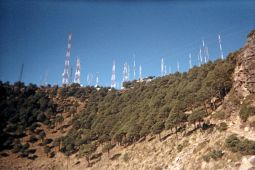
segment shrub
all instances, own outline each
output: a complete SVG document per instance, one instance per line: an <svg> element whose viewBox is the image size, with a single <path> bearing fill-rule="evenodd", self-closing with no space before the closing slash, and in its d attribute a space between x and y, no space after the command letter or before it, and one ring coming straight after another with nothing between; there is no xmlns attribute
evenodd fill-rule
<svg viewBox="0 0 255 170"><path fill-rule="evenodd" d="M226 123L225 122L221 122L219 126L217 128L218 130L222 132L222 131L226 131L228 127Z"/></svg>
<svg viewBox="0 0 255 170"><path fill-rule="evenodd" d="M228 148L233 152L238 152L242 154L243 155L254 155L255 153L255 141L253 141L246 139L240 139L234 134L232 135L231 135L226 139L225 143L227 148Z"/></svg>
<svg viewBox="0 0 255 170"><path fill-rule="evenodd" d="M181 144L180 143L177 147L178 152L181 152L183 148L183 145Z"/></svg>
<svg viewBox="0 0 255 170"><path fill-rule="evenodd" d="M46 145L52 143L53 140L49 138L50 139L46 139L43 141L43 145Z"/></svg>
<svg viewBox="0 0 255 170"><path fill-rule="evenodd" d="M241 109L239 113L240 118L245 122L246 122L249 117L255 115L255 107L244 105L240 107L242 108Z"/></svg>
<svg viewBox="0 0 255 170"><path fill-rule="evenodd" d="M205 155L202 156L203 160L207 162L209 162L211 158L217 161L217 160L221 158L224 154L221 150L214 150L212 151L211 151Z"/></svg>
<svg viewBox="0 0 255 170"><path fill-rule="evenodd" d="M124 162L128 162L130 159L130 155L129 157L128 153L125 153L123 156L123 158Z"/></svg>
<svg viewBox="0 0 255 170"><path fill-rule="evenodd" d="M30 136L29 141L30 143L34 143L39 140L38 139L36 136L32 135L33 136Z"/></svg>

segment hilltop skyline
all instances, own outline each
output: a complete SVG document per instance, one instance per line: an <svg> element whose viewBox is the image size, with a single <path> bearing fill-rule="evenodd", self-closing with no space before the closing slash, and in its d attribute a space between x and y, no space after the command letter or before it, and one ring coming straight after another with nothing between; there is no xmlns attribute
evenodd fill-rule
<svg viewBox="0 0 255 170"><path fill-rule="evenodd" d="M23 81L27 84L31 82L40 85L45 81L45 75L49 74L46 81L50 84L56 84L61 85L64 66L68 32L72 32L71 64L74 74L77 55L81 63L81 84L87 85L87 74L94 74L93 86L96 84L95 74L99 74L99 85L110 86L113 59L116 63L116 75L118 84L123 78L123 66L126 61L132 68L135 54L136 66L136 78L139 74L139 65L142 65L143 77L150 76L161 76L161 57L169 70L170 66L173 73L177 70L177 62L180 62L180 72L187 71L189 67L189 56L191 52L192 65L198 65L197 55L203 39L208 46L210 59L214 60L220 57L220 53L217 34L221 35L224 57L243 46L246 35L255 27L255 2L251 0L243 1L185 1L134 1L130 2L124 1L112 1L107 3L100 1L93 2L89 1L82 2L62 1L56 2L44 1L40 2L34 1L12 1L1 1L1 36L0 47L1 51L0 66L0 80L14 82L18 80L22 63L24 64ZM133 80L133 72L129 75Z"/></svg>

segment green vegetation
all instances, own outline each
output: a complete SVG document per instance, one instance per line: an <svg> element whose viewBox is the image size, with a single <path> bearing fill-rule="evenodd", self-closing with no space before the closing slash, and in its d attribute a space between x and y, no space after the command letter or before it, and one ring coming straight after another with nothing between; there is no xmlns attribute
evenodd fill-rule
<svg viewBox="0 0 255 170"><path fill-rule="evenodd" d="M238 152L244 155L254 155L255 153L255 141L247 140L249 139L238 138L237 135L233 134L231 135L226 139L225 143L227 148L228 148L233 152Z"/></svg>
<svg viewBox="0 0 255 170"><path fill-rule="evenodd" d="M89 96L85 111L84 112L74 116L72 128L64 138L64 143L62 149L65 152L67 145L73 145L73 152L77 152L82 144L90 144L97 140L100 144L107 143L110 139L120 145L129 145L134 143L148 134L157 134L161 140L160 133L165 129L173 129L176 134L180 131L185 130L188 122L192 124L199 124L203 123L205 117L209 115L211 111L215 109L210 102L211 98L215 97L222 100L231 88L232 84L231 75L235 65L235 57L236 53L232 53L226 60L219 60L205 64L200 67L195 67L188 72L171 74L167 76L157 78L149 83L143 82L137 82L125 83L125 87L129 88L122 92L117 91L113 89L110 91L102 87L99 91L92 90ZM184 114L189 110L193 111L191 115ZM81 143L74 141L82 141Z"/></svg>
<svg viewBox="0 0 255 170"><path fill-rule="evenodd" d="M204 161L209 162L211 158L212 159L213 159L217 161L218 159L223 158L221 157L225 154L220 150L213 150L204 155L202 157Z"/></svg>
<svg viewBox="0 0 255 170"><path fill-rule="evenodd" d="M246 106L245 104L241 106L241 109L239 113L240 118L245 122L246 120L247 122L247 119L251 116L255 115L255 107L247 105Z"/></svg>
<svg viewBox="0 0 255 170"><path fill-rule="evenodd" d="M218 127L217 125L217 129L222 132L222 131L226 131L228 127L226 123L225 122L221 122L219 125Z"/></svg>
<svg viewBox="0 0 255 170"><path fill-rule="evenodd" d="M27 86L20 82L18 82L13 85L0 82L1 101L0 106L1 113L0 144L0 150L10 148L17 150L18 146L14 145L14 140L22 136L27 135L25 130L30 130L33 135L30 139L31 144L37 139L40 139L44 145L45 153L49 154L52 150L48 150L47 145L53 141L52 145L68 156L79 151L80 155L85 157L90 163L90 157L99 145L104 145L104 151L109 152L112 147L116 144L125 146L133 144L150 134L158 135L161 141L161 132L166 129L172 129L178 138L178 133L183 131L191 124L198 125L200 129L205 117L209 115L215 109L215 105L210 102L213 97L217 98L222 101L224 97L231 89L232 83L231 75L234 69L236 53L233 53L225 60L210 61L200 67L194 67L188 72L181 73L177 72L163 77L159 77L148 83L144 82L132 82L124 83L127 89L123 91L118 91L114 89L102 88L99 90L93 87L81 87L77 84L73 84L67 87L37 87L31 84ZM66 135L58 139L44 141L48 138L45 133L39 125L43 124L52 129L61 129L60 126L64 120L62 113L67 110L72 115L71 128ZM71 96L82 102L86 102L86 107L83 112L77 113L78 102L71 105L60 105L54 102L53 98L65 99ZM192 114L185 114L189 110Z"/></svg>

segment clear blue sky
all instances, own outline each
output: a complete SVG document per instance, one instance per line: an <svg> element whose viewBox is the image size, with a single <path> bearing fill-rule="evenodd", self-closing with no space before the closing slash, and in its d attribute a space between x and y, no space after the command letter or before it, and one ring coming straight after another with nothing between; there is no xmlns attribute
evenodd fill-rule
<svg viewBox="0 0 255 170"><path fill-rule="evenodd" d="M224 55L243 46L249 31L255 28L255 0L198 0L190 1L186 0L152 1L107 1L71 1L65 0L61 1L13 0L0 0L0 7L0 80L14 82L18 80L21 64L24 63L23 81L27 84L31 82L40 85L48 71L47 83L61 85L67 42L67 32L73 32L71 56L71 65L75 68L75 60L78 55L81 61L81 82L86 85L87 74L99 72L101 85L110 85L112 64L114 58L116 62L117 82L122 80L123 65L126 60L132 66L134 53L136 57L137 73L138 76L138 65L141 64L143 68L143 76L153 75L160 76L160 59L163 57L167 66L171 66L173 72L176 71L176 61L180 61L180 70L185 72L188 68L188 54L192 54L193 64L197 64L197 57L202 38L208 44L210 59L214 60L220 56L217 38L217 33L221 35Z"/></svg>

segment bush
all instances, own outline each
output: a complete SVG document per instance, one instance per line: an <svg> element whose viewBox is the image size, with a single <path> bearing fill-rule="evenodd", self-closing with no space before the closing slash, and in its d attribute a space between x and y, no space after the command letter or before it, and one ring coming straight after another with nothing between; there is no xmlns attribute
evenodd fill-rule
<svg viewBox="0 0 255 170"><path fill-rule="evenodd" d="M222 132L222 131L226 131L228 127L226 123L225 122L221 122L219 126L217 128L218 130Z"/></svg>
<svg viewBox="0 0 255 170"><path fill-rule="evenodd" d="M130 155L129 157L128 153L125 153L123 156L123 158L124 162L128 162L130 159Z"/></svg>
<svg viewBox="0 0 255 170"><path fill-rule="evenodd" d="M36 136L32 135L33 136L30 136L29 141L30 143L34 143L39 140L38 139Z"/></svg>
<svg viewBox="0 0 255 170"><path fill-rule="evenodd" d="M52 143L53 140L49 138L50 139L45 139L42 144L45 145Z"/></svg>
<svg viewBox="0 0 255 170"><path fill-rule="evenodd" d="M223 158L221 157L225 154L220 150L215 150L211 151L205 155L202 156L203 160L207 162L209 162L211 158L217 161L218 159Z"/></svg>
<svg viewBox="0 0 255 170"><path fill-rule="evenodd" d="M246 122L249 117L255 115L255 107L244 105L240 107L242 108L241 109L239 113L240 118L245 122Z"/></svg>
<svg viewBox="0 0 255 170"><path fill-rule="evenodd" d="M232 135L230 135L225 141L226 147L230 149L233 152L238 152L242 154L243 155L254 155L255 153L255 141L253 141L246 139L240 139L234 134Z"/></svg>
<svg viewBox="0 0 255 170"><path fill-rule="evenodd" d="M178 152L181 152L183 148L183 145L181 144L180 143L177 147Z"/></svg>

